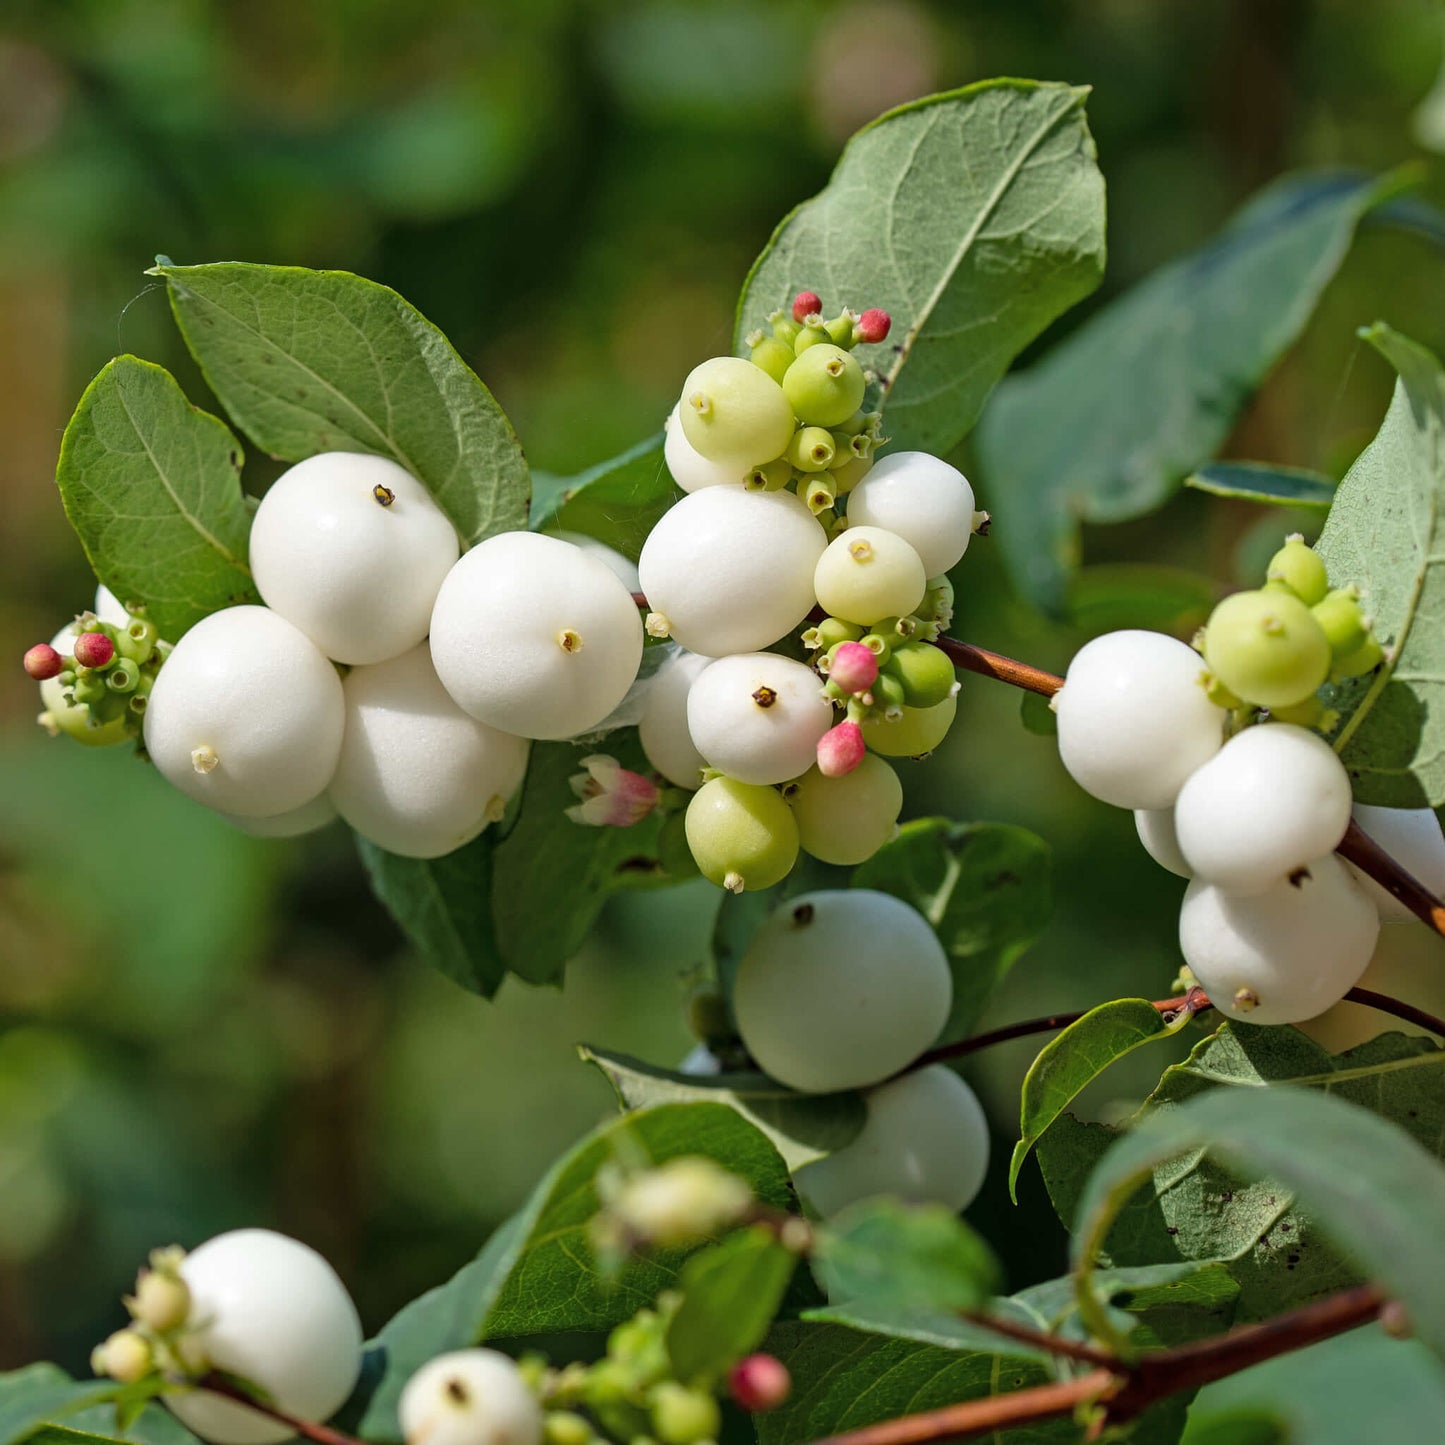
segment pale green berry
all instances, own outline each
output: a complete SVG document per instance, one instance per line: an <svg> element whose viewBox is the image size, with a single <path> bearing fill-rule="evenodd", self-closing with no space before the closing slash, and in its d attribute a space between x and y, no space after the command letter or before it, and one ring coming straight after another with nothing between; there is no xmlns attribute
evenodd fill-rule
<svg viewBox="0 0 1445 1445"><path fill-rule="evenodd" d="M856 866L871 857L893 837L903 802L902 787L894 770L876 754L866 752L860 765L841 777L825 777L814 767L783 790L797 822L801 848L822 862L844 866Z"/></svg>
<svg viewBox="0 0 1445 1445"><path fill-rule="evenodd" d="M152 1350L146 1339L135 1330L125 1329L114 1333L92 1352L91 1365L95 1373L108 1376L122 1384L133 1384L151 1372L154 1367Z"/></svg>
<svg viewBox="0 0 1445 1445"><path fill-rule="evenodd" d="M1325 564L1318 554L1303 541L1302 534L1293 534L1287 538L1284 546L1270 558L1266 574L1268 581L1282 583L1288 587L1308 606L1313 606L1323 600L1329 588Z"/></svg>
<svg viewBox="0 0 1445 1445"><path fill-rule="evenodd" d="M944 739L953 723L957 709L957 698L952 696L941 703L928 709L903 708L901 716L893 719L869 720L865 725L865 739L870 750L889 757L921 757L934 751Z"/></svg>
<svg viewBox="0 0 1445 1445"><path fill-rule="evenodd" d="M928 708L936 706L951 695L956 685L956 677L953 663L939 648L926 643L911 642L894 645L887 669L902 684L904 705L914 708Z"/></svg>
<svg viewBox="0 0 1445 1445"><path fill-rule="evenodd" d="M693 797L686 811L686 838L701 873L715 884L736 892L766 889L787 876L796 861L799 847L798 828L790 810L775 788L746 784L722 776L707 781Z"/></svg>
<svg viewBox="0 0 1445 1445"><path fill-rule="evenodd" d="M795 415L804 424L829 428L843 424L859 410L867 385L861 365L850 353L827 341L809 347L797 356L783 380L783 389Z"/></svg>
<svg viewBox="0 0 1445 1445"><path fill-rule="evenodd" d="M1314 615L1299 598L1283 590L1239 592L1221 602L1211 615L1205 630L1204 655L1209 667L1222 684L1242 700L1262 707L1287 706L1303 701L1327 680L1331 659L1330 644Z"/></svg>
<svg viewBox="0 0 1445 1445"><path fill-rule="evenodd" d="M711 461L736 467L739 476L784 454L794 430L793 409L779 384L768 373L743 358L719 356L701 364L687 378L681 396L679 414L685 436L694 450Z"/></svg>
<svg viewBox="0 0 1445 1445"><path fill-rule="evenodd" d="M1365 618L1354 588L1334 589L1310 609L1325 635L1334 660L1349 658L1363 646L1369 634Z"/></svg>
<svg viewBox="0 0 1445 1445"><path fill-rule="evenodd" d="M1372 636L1367 636L1359 648L1335 663L1332 669L1332 676L1340 679L1361 676L1376 669L1385 659L1385 653L1378 641Z"/></svg>
<svg viewBox="0 0 1445 1445"><path fill-rule="evenodd" d="M672 1159L629 1180L611 1208L633 1236L662 1247L676 1247L717 1233L736 1223L754 1203L752 1191L747 1182L705 1155L683 1155Z"/></svg>
<svg viewBox="0 0 1445 1445"><path fill-rule="evenodd" d="M870 472L874 464L872 458L851 457L847 462L835 465L831 470L834 477L836 494L840 496L849 494Z"/></svg>
<svg viewBox="0 0 1445 1445"><path fill-rule="evenodd" d="M720 1432L721 1420L718 1404L712 1396L700 1390L688 1388L675 1381L663 1381L656 1386L651 1395L652 1420L657 1438L665 1445L701 1445L701 1442L715 1440Z"/></svg>
<svg viewBox="0 0 1445 1445"><path fill-rule="evenodd" d="M795 432L786 452L786 458L793 467L805 472L819 472L827 469L834 459L835 449L832 435L824 428L816 426L803 426Z"/></svg>
<svg viewBox="0 0 1445 1445"><path fill-rule="evenodd" d="M915 549L897 535L878 527L850 527L830 543L816 565L813 582L818 602L828 613L868 627L887 617L910 614L923 600L927 583L926 571Z"/></svg>
<svg viewBox="0 0 1445 1445"><path fill-rule="evenodd" d="M750 360L780 384L795 358L793 347L774 336L763 336L751 349Z"/></svg>

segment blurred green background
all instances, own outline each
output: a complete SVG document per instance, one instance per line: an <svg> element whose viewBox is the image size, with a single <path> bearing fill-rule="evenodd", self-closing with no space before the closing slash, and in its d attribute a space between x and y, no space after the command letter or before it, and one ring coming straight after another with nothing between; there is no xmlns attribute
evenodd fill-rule
<svg viewBox="0 0 1445 1445"><path fill-rule="evenodd" d="M202 405L209 401L144 270L158 251L184 262L238 259L351 269L396 287L449 333L514 418L534 466L567 473L653 432L693 363L727 347L740 279L781 214L821 186L846 135L893 103L997 73L1085 82L1111 206L1109 280L1080 316L1168 257L1205 239L1257 185L1296 165L1347 164L1379 169L1421 155L1441 49L1441 12L1423 0L1242 0L1184 7L1161 0L694 0L413 1L0 0L0 624L14 658L89 603L94 583L62 516L52 477L64 422L90 375L122 349L167 364ZM14 666L0 671L0 1370L43 1356L82 1370L90 1345L119 1322L118 1298L148 1247L245 1223L270 1223L321 1248L351 1284L369 1328L464 1261L561 1148L610 1108L609 1092L571 1050L583 1038L671 1064L689 1047L679 1008L705 949L715 895L704 885L616 901L559 992L510 986L490 1005L416 964L367 891L341 830L290 845L235 835L127 759L42 736L34 691ZM1063 777L1051 743L1017 726L1018 695L971 680L946 754L907 770L913 808L1024 823L1052 840L1059 878L1056 922L995 1001L999 1021L1169 988L1179 885L1138 850L1129 816L1091 803ZM1382 316L1438 349L1445 344L1445 267L1427 242L1380 227L1364 232L1305 335L1244 419L1226 454L1342 471L1382 416L1391 380L1353 328ZM1085 538L1089 560L1155 559L1246 582L1287 519L1188 494L1151 519ZM1024 609L981 542L959 570L959 633L1059 669L1082 637ZM1062 1242L1030 1170L1021 1214L991 1187L974 1215L1001 1245L1015 1286L1058 1271ZM1006 1142L1029 1043L998 1050L975 1072ZM1146 1089L1163 1061L1155 1053L1120 1067L1090 1101L1101 1111ZM1027 525L978 478L999 525Z"/></svg>

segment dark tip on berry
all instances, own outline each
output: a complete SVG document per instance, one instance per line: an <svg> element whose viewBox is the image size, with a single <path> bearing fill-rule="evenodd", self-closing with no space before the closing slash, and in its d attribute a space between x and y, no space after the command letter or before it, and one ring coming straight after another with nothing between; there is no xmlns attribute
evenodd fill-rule
<svg viewBox="0 0 1445 1445"><path fill-rule="evenodd" d="M795 297L792 307L792 314L795 321L801 323L809 316L821 314L822 308L821 298L815 293L810 291L802 291Z"/></svg>
<svg viewBox="0 0 1445 1445"><path fill-rule="evenodd" d="M1302 866L1291 872L1288 876L1289 883L1297 889L1302 887L1304 882L1311 880L1312 876L1308 867Z"/></svg>
<svg viewBox="0 0 1445 1445"><path fill-rule="evenodd" d="M805 927L813 921L815 914L814 904L804 903L794 908L791 915L793 923L799 927Z"/></svg>
<svg viewBox="0 0 1445 1445"><path fill-rule="evenodd" d="M390 507L395 502L395 492L383 485L378 483L373 489L373 495L378 504L384 507Z"/></svg>
<svg viewBox="0 0 1445 1445"><path fill-rule="evenodd" d="M459 1405L464 1405L469 1402L470 1396L464 1381L454 1375L447 1380L444 1388L447 1396L450 1400Z"/></svg>
<svg viewBox="0 0 1445 1445"><path fill-rule="evenodd" d="M765 686L761 686L750 695L759 708L771 708L777 700L778 695L775 689Z"/></svg>

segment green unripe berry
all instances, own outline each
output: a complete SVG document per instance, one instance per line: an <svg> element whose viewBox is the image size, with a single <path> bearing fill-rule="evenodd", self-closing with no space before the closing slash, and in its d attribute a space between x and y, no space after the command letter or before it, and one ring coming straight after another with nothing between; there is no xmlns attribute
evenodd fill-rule
<svg viewBox="0 0 1445 1445"><path fill-rule="evenodd" d="M822 427L804 425L794 433L785 455L791 465L801 471L810 472L819 472L827 469L834 458L835 448L831 433Z"/></svg>
<svg viewBox="0 0 1445 1445"><path fill-rule="evenodd" d="M956 716L957 696L951 696L935 707L924 709L904 708L901 717L868 723L863 730L868 748L887 757L921 757L935 750L944 739Z"/></svg>
<svg viewBox="0 0 1445 1445"><path fill-rule="evenodd" d="M1301 535L1295 534L1288 537L1283 547L1270 559L1266 575L1268 581L1284 583L1308 606L1313 606L1323 600L1329 588L1325 564L1316 552L1305 543Z"/></svg>
<svg viewBox="0 0 1445 1445"><path fill-rule="evenodd" d="M789 808L775 789L767 786L744 784L724 776L707 781L693 796L686 813L686 838L701 873L715 884L736 892L768 888L787 876L796 861L799 846L797 827Z"/></svg>
<svg viewBox="0 0 1445 1445"><path fill-rule="evenodd" d="M792 346L774 336L763 336L751 349L750 360L780 384L795 357Z"/></svg>
<svg viewBox="0 0 1445 1445"><path fill-rule="evenodd" d="M1331 591L1311 609L1331 648L1332 658L1337 660L1349 657L1361 647L1368 635L1368 628L1354 588L1344 588Z"/></svg>
<svg viewBox="0 0 1445 1445"><path fill-rule="evenodd" d="M791 348L802 328L800 324L789 317L785 311L779 310L771 315L769 319L773 336Z"/></svg>
<svg viewBox="0 0 1445 1445"><path fill-rule="evenodd" d="M1206 626L1203 653L1211 671L1228 690L1246 702L1265 707L1286 707L1303 701L1322 685L1330 672L1331 652L1328 640L1310 609L1297 597L1283 591L1249 591L1237 593L1217 605Z"/></svg>
<svg viewBox="0 0 1445 1445"><path fill-rule="evenodd" d="M851 349L856 343L856 318L852 312L845 310L841 315L825 323L825 328L832 342L845 349Z"/></svg>
<svg viewBox="0 0 1445 1445"><path fill-rule="evenodd" d="M898 679L902 688L904 705L915 708L929 708L938 705L951 695L956 682L954 666L947 656L938 648L926 643L913 642L895 646L888 666L890 674Z"/></svg>
<svg viewBox="0 0 1445 1445"><path fill-rule="evenodd" d="M1384 650L1374 636L1368 636L1357 650L1335 663L1331 675L1342 679L1360 676L1372 671L1384 661Z"/></svg>
<svg viewBox="0 0 1445 1445"><path fill-rule="evenodd" d="M117 650L122 656L142 664L149 660L158 638L158 633L154 624L147 619L132 616L125 627L118 629L116 641Z"/></svg>
<svg viewBox="0 0 1445 1445"><path fill-rule="evenodd" d="M869 425L872 419L877 414L864 411L860 408L844 421L835 425L832 430L846 437L850 438L864 431Z"/></svg>
<svg viewBox="0 0 1445 1445"><path fill-rule="evenodd" d="M716 357L692 370L683 388L678 414L688 443L702 456L721 465L735 466L741 476L751 468L782 456L795 430L792 408L779 384L762 369L739 357Z"/></svg>
<svg viewBox="0 0 1445 1445"><path fill-rule="evenodd" d="M793 479L793 467L786 458L778 458L754 468L744 480L745 489L752 491L778 491L787 487Z"/></svg>
<svg viewBox="0 0 1445 1445"><path fill-rule="evenodd" d="M814 571L814 589L819 603L828 613L871 627L887 617L907 616L922 602L926 589L926 574L917 552L898 535L879 527L850 527L827 546Z"/></svg>
<svg viewBox="0 0 1445 1445"><path fill-rule="evenodd" d="M608 1356L627 1367L639 1385L663 1378L670 1371L665 1342L666 1327L654 1311L645 1310L614 1328L608 1339Z"/></svg>
<svg viewBox="0 0 1445 1445"><path fill-rule="evenodd" d="M729 1043L737 1037L726 998L718 988L709 985L695 989L688 1000L686 1014L689 1031L704 1044Z"/></svg>
<svg viewBox="0 0 1445 1445"><path fill-rule="evenodd" d="M118 693L132 693L138 684L141 675L139 665L132 659L123 655L118 657L104 675L107 688Z"/></svg>
<svg viewBox="0 0 1445 1445"><path fill-rule="evenodd" d="M1273 721L1292 724L1309 729L1318 728L1325 715L1324 705L1318 696L1312 695L1298 703L1290 706L1270 708L1270 717Z"/></svg>
<svg viewBox="0 0 1445 1445"><path fill-rule="evenodd" d="M586 1418L574 1412L557 1410L546 1412L543 1423L543 1438L546 1445L587 1445L596 1438L591 1425Z"/></svg>
<svg viewBox="0 0 1445 1445"><path fill-rule="evenodd" d="M787 800L797 820L802 849L821 861L842 866L856 866L869 858L893 836L903 801L902 786L892 767L870 751L852 771L839 777L824 777L815 766L792 786Z"/></svg>
<svg viewBox="0 0 1445 1445"><path fill-rule="evenodd" d="M872 460L850 456L847 460L832 468L837 495L845 495L850 492L867 476L873 465Z"/></svg>
<svg viewBox="0 0 1445 1445"><path fill-rule="evenodd" d="M889 632L874 630L863 635L860 640L877 658L880 668L887 665L891 658L893 645L899 640Z"/></svg>
<svg viewBox="0 0 1445 1445"><path fill-rule="evenodd" d="M864 635L864 629L854 624L832 617L828 617L804 634L805 644L825 652L830 652L840 643L846 641L858 641Z"/></svg>
<svg viewBox="0 0 1445 1445"><path fill-rule="evenodd" d="M890 671L881 671L871 689L875 704L887 713L900 715L905 705L906 692L903 682Z"/></svg>
<svg viewBox="0 0 1445 1445"><path fill-rule="evenodd" d="M666 1445L699 1445L703 1442L716 1440L721 1424L719 1407L713 1396L700 1390L690 1389L674 1381L662 1381L651 1394L651 1412L656 1437Z"/></svg>
<svg viewBox="0 0 1445 1445"><path fill-rule="evenodd" d="M836 493L831 472L823 471L811 475L806 484L800 488L800 494L812 514L816 516L828 511L835 505Z"/></svg>
<svg viewBox="0 0 1445 1445"><path fill-rule="evenodd" d="M857 358L833 344L818 344L807 349L797 357L783 381L783 390L797 418L805 424L831 428L848 420L860 408L866 386L863 370Z"/></svg>
<svg viewBox="0 0 1445 1445"><path fill-rule="evenodd" d="M813 316L806 319L799 328L793 342L795 357L801 356L803 352L820 344L830 344L830 338L821 317Z"/></svg>

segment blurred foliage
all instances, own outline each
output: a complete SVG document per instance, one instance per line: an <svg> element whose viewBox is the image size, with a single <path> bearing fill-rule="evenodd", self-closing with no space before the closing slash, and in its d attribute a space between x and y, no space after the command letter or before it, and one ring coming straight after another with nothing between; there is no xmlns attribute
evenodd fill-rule
<svg viewBox="0 0 1445 1445"><path fill-rule="evenodd" d="M846 135L889 104L998 73L1092 83L1090 117L1110 190L1110 272L1088 310L1213 230L1252 189L1284 170L1313 163L1381 169L1422 153L1441 50L1441 13L1425 0L1247 0L1186 8L1144 0L588 0L318 0L5 0L0 12L0 622L16 655L89 602L92 585L52 485L59 433L85 381L117 350L133 350L174 369L196 402L209 400L144 269L158 251L184 263L237 258L354 270L395 287L447 332L508 409L536 467L574 473L654 433L690 365L727 345L741 277L781 214L821 186ZM265 1222L307 1238L339 1264L370 1327L467 1258L558 1152L609 1107L607 1085L571 1051L580 1038L670 1064L687 1048L680 1006L716 902L706 885L614 901L559 993L511 985L489 1006L415 965L369 895L344 832L287 846L237 836L124 758L49 742L32 725L36 698L16 669L0 676L0 1369L45 1356L79 1370L148 1246ZM1027 825L1054 845L1058 900L1052 929L1012 970L988 1013L991 1022L1168 989L1179 883L1148 863L1127 815L1093 804L1065 779L1051 740L1023 730L1011 691L966 678L953 742L928 770L904 764L911 809ZM1358 324L1393 319L1438 351L1445 342L1445 276L1436 240L1367 230L1304 335L1240 425L1225 453L1340 473L1379 423L1391 378L1354 340ZM1253 578L1292 516L1187 492L1156 516L1084 537L1090 564L1141 563L1233 586ZM998 559L976 545L959 577L958 631L986 645L1060 669L1083 635L1048 624L1007 593ZM999 1247L1013 1289L1058 1272L1064 1247L1031 1170L1023 1176L1021 1214L1006 1203L1004 1145L974 1220ZM1034 1040L993 1050L977 1074L1005 1140ZM1096 1113L1148 1089L1160 1064L1154 1052L1123 1063L1085 1097ZM1024 525L984 482L996 526ZM263 488L276 467L252 456L247 484Z"/></svg>

